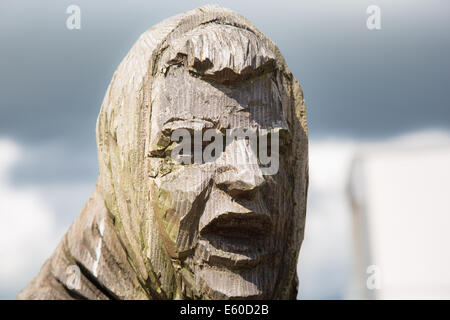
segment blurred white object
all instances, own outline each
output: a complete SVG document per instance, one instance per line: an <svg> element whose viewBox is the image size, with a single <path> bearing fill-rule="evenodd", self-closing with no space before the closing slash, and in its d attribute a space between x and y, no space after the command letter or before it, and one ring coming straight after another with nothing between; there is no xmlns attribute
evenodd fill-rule
<svg viewBox="0 0 450 320"><path fill-rule="evenodd" d="M360 152L354 161L349 182L349 192L351 200L355 251L353 277L349 298L364 299L450 299L450 142L446 139L438 141L429 136L425 144L419 135L416 144L400 140L396 143L374 146Z"/></svg>

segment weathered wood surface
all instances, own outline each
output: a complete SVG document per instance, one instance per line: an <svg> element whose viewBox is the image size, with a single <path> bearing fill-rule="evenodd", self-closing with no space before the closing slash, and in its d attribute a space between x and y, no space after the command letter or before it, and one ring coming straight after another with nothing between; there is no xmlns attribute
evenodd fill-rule
<svg viewBox="0 0 450 320"><path fill-rule="evenodd" d="M277 47L242 16L230 10L215 6L205 6L166 20L145 32L130 51L115 73L106 94L97 123L97 138L100 174L94 193L55 251L32 281L17 297L23 299L167 299L232 299L237 298L290 299L296 298L298 281L296 271L299 250L303 239L308 179L308 146L306 113L302 90L289 70ZM255 154L245 141L229 143L215 162L186 165L175 163L170 156L170 133L176 128L187 128L195 132L209 128L222 129L237 128L280 129L280 161L278 173L270 176L263 175L259 167L233 162L231 158L251 159ZM68 286L69 266L77 266L81 271L80 287Z"/></svg>

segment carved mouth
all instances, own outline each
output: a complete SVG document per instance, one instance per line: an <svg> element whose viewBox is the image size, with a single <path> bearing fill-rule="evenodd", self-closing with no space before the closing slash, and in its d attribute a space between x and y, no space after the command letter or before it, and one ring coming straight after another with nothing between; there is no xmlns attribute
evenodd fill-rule
<svg viewBox="0 0 450 320"><path fill-rule="evenodd" d="M266 215L251 213L241 214L231 213L227 213L217 217L201 230L200 236L200 248L199 253L203 262L209 265L220 266L230 268L249 268L254 267L269 255L270 237L272 226L270 218Z"/></svg>
<svg viewBox="0 0 450 320"><path fill-rule="evenodd" d="M241 239L245 242L245 238L263 237L267 236L271 233L272 225L271 220L267 215L261 214L252 213L228 213L220 215L207 224L201 231L202 236L214 235L215 236L221 236L225 238L232 238Z"/></svg>

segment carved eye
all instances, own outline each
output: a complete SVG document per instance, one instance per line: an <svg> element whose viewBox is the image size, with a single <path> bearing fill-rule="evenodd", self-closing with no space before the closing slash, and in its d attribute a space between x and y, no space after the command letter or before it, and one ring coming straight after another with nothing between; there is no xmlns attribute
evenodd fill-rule
<svg viewBox="0 0 450 320"><path fill-rule="evenodd" d="M199 164L203 164L214 161L225 151L226 145L226 136L219 131L215 130L213 135L209 137L205 130L203 130L201 134L201 143L197 144L201 147L195 150L195 139L192 139L191 144L192 155L192 159L191 163ZM194 156L197 151L199 155L196 157ZM214 130L213 128L209 130ZM198 160L201 159L201 161Z"/></svg>
<svg viewBox="0 0 450 320"><path fill-rule="evenodd" d="M266 155L270 157L272 154L272 148L274 148L277 146L272 143L278 143L278 150L280 154L287 151L290 146L292 140L289 130L282 128L277 129L278 133L278 141L272 139L276 139L276 134L272 134L272 131L258 135L258 157L260 154L260 152L264 151ZM260 149L266 146L266 150L262 150Z"/></svg>
<svg viewBox="0 0 450 320"><path fill-rule="evenodd" d="M206 130L196 131L192 129L184 129L184 135L179 135L176 140L172 140L169 150L175 152L171 154L173 159L182 164L188 165L191 164L203 164L215 161L225 151L232 140L229 136L230 132L224 134L217 130L213 129L212 134ZM276 128L276 132L268 131L263 131L256 135L255 140L246 135L244 139L249 143L254 153L258 157L263 156L272 157L273 151L277 150L280 154L286 152L291 142L291 137L288 130L281 128ZM232 136L233 139L243 139L241 138ZM253 142L257 142L255 146Z"/></svg>
<svg viewBox="0 0 450 320"><path fill-rule="evenodd" d="M292 142L292 136L290 131L286 129L282 128L284 129L280 129L279 137L280 143L279 141L280 153L283 151L284 152L291 146Z"/></svg>
<svg viewBox="0 0 450 320"><path fill-rule="evenodd" d="M199 130L195 130L191 128L184 128L181 130L185 130L183 135L179 135L172 143L171 151L173 150L172 158L178 162L185 165L194 164L202 164L216 160L224 150L225 142L225 137L217 130L213 131L214 135L204 134L207 129Z"/></svg>

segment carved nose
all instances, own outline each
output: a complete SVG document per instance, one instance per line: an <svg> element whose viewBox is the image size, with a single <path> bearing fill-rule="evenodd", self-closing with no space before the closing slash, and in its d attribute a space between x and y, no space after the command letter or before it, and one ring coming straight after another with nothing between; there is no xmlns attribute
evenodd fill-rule
<svg viewBox="0 0 450 320"><path fill-rule="evenodd" d="M265 181L259 168L242 168L230 166L226 167L222 167L219 169L223 172L217 173L215 181L217 186L221 189L225 191L234 197L243 196L249 196L254 194L260 187L264 185Z"/></svg>
<svg viewBox="0 0 450 320"><path fill-rule="evenodd" d="M237 140L228 145L218 164L220 165L216 168L215 182L218 187L234 197L249 197L252 195L266 183L258 163L257 158L247 141L243 140Z"/></svg>

